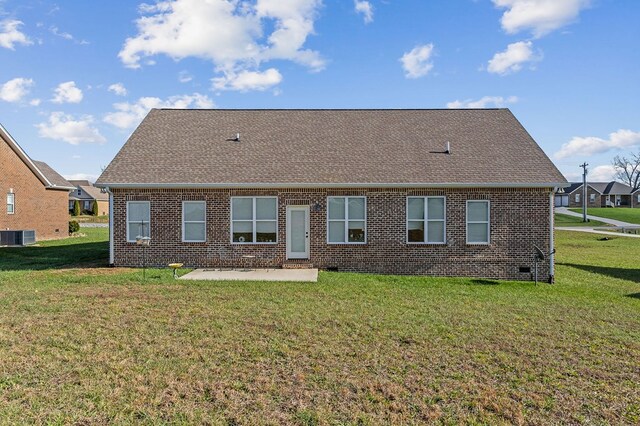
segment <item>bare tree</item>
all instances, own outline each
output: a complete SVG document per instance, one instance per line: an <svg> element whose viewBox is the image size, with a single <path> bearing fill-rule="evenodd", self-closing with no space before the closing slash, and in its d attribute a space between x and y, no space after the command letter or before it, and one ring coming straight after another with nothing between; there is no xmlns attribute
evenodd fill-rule
<svg viewBox="0 0 640 426"><path fill-rule="evenodd" d="M616 155L612 163L615 169L615 179L628 185L631 187L633 192L640 188L640 151L637 153L632 153L630 157Z"/></svg>

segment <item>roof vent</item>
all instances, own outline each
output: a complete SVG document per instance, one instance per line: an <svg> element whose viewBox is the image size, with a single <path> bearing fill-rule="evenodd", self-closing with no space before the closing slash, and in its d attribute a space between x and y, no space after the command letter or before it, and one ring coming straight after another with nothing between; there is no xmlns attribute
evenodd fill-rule
<svg viewBox="0 0 640 426"><path fill-rule="evenodd" d="M240 133L236 133L236 135L235 137L226 139L226 141L240 142Z"/></svg>
<svg viewBox="0 0 640 426"><path fill-rule="evenodd" d="M450 143L449 141L446 142L446 146L445 153L447 154L451 154Z"/></svg>

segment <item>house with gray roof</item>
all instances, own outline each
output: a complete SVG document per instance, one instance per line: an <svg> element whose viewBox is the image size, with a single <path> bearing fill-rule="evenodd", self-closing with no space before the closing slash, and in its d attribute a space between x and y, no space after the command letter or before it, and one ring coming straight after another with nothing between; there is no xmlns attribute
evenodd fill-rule
<svg viewBox="0 0 640 426"><path fill-rule="evenodd" d="M100 188L95 187L92 183L87 180L70 180L69 182L76 188L69 193L69 211L72 212L76 201L78 201L82 213L88 214L92 214L94 206L96 204L98 215L108 215L109 211L109 196Z"/></svg>
<svg viewBox="0 0 640 426"><path fill-rule="evenodd" d="M632 207L637 205L633 199L632 188L625 184L619 182L611 181L609 182L587 182L587 207ZM583 206L583 182L571 182L567 188L560 189L556 194L556 206L570 207L579 208Z"/></svg>
<svg viewBox="0 0 640 426"><path fill-rule="evenodd" d="M555 190L569 184L509 109L419 110L188 110L152 109L95 183L110 195L110 262L116 266L140 266L142 259L137 237L151 237L150 247L145 248L148 262L159 267L176 261L192 267L235 267L240 266L298 268L310 266L333 270L381 273L485 277L507 279L532 279L535 246L550 255L539 268L540 275L553 279L553 214Z"/></svg>
<svg viewBox="0 0 640 426"><path fill-rule="evenodd" d="M68 216L67 203L69 191L73 189L72 185L46 163L31 159L4 127L0 124L0 193L2 194L3 206L0 212L0 245L23 244L15 239L21 239L25 231L29 236L29 240L38 240L59 238L68 236Z"/></svg>

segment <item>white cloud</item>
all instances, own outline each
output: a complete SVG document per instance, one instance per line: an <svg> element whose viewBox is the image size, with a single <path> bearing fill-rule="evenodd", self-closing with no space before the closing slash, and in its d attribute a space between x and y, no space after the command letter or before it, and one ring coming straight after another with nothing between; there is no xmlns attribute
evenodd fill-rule
<svg viewBox="0 0 640 426"><path fill-rule="evenodd" d="M530 30L537 39L572 22L577 18L581 10L589 6L591 0L492 0L496 7L507 9L504 13L501 19L502 28L509 34L514 34L524 30Z"/></svg>
<svg viewBox="0 0 640 426"><path fill-rule="evenodd" d="M114 93L119 96L126 96L128 92L124 85L121 83L113 83L115 84L111 84L108 88L108 91L110 91Z"/></svg>
<svg viewBox="0 0 640 426"><path fill-rule="evenodd" d="M63 175L64 178L68 180L87 180L91 182L95 182L96 181L98 176L94 174L82 173L77 173L73 174L67 174ZM82 158L79 156L74 154L73 158Z"/></svg>
<svg viewBox="0 0 640 426"><path fill-rule="evenodd" d="M499 96L485 96L480 99L476 100L468 99L460 101L460 100L453 101L446 104L446 107L451 109L468 108L483 108L496 107L500 108L510 104L516 103L519 99L515 96L513 96L506 98Z"/></svg>
<svg viewBox="0 0 640 426"><path fill-rule="evenodd" d="M34 85L34 81L32 79L22 78L15 78L8 81L0 86L0 100L8 102L19 102L29 93L29 89Z"/></svg>
<svg viewBox="0 0 640 426"><path fill-rule="evenodd" d="M79 103L83 98L83 94L81 90L77 87L75 81L70 81L59 84L54 91L54 97L52 100L53 103Z"/></svg>
<svg viewBox="0 0 640 426"><path fill-rule="evenodd" d="M106 114L103 121L116 127L123 129L128 129L136 127L152 108L173 108L177 109L198 108L214 108L215 105L211 99L205 95L195 93L191 95L172 96L165 100L155 97L145 97L139 98L137 102L132 103L125 102L112 105L116 111Z"/></svg>
<svg viewBox="0 0 640 426"><path fill-rule="evenodd" d="M434 44L428 44L417 46L409 52L405 53L400 59L407 78L418 78L427 75L433 67L433 63L430 61L434 48Z"/></svg>
<svg viewBox="0 0 640 426"><path fill-rule="evenodd" d="M588 167L588 173L587 178L589 182L609 182L615 180L615 168L611 165L600 165L593 167ZM566 171L563 173L566 179L571 182L582 182L582 169L574 168L578 170Z"/></svg>
<svg viewBox="0 0 640 426"><path fill-rule="evenodd" d="M52 32L51 33L63 39L71 41L77 44L84 45L86 45L90 43L85 40L79 40L74 37L74 36L67 32L60 31L58 27L54 26L52 26L48 29Z"/></svg>
<svg viewBox="0 0 640 426"><path fill-rule="evenodd" d="M223 77L212 78L213 88L217 90L234 90L244 92L251 90L258 90L263 91L278 84L282 81L282 76L278 70L274 68L270 68L263 72L246 71L242 71L238 73L229 73Z"/></svg>
<svg viewBox="0 0 640 426"><path fill-rule="evenodd" d="M193 80L193 76L187 71L183 70L184 71L180 71L178 75L178 81L181 83L187 83Z"/></svg>
<svg viewBox="0 0 640 426"><path fill-rule="evenodd" d="M506 50L495 54L492 59L488 61L487 72L494 73L501 75L505 75L519 71L522 69L523 64L538 62L541 58L541 54L535 55L532 49L533 45L531 41L521 41L508 45Z"/></svg>
<svg viewBox="0 0 640 426"><path fill-rule="evenodd" d="M562 145L559 151L554 154L554 158L561 159L576 156L584 157L590 155L602 153L615 149L622 149L634 147L640 147L640 132L634 132L630 130L622 129L610 134L608 139L604 139L596 137L574 137L567 143Z"/></svg>
<svg viewBox="0 0 640 426"><path fill-rule="evenodd" d="M37 124L36 126L39 130L39 136L45 138L57 140L61 140L73 145L77 145L83 143L103 143L107 141L100 133L98 129L92 126L94 120L92 116L83 116L76 118L72 115L61 112L52 112L48 118L48 122Z"/></svg>
<svg viewBox="0 0 640 426"><path fill-rule="evenodd" d="M363 15L364 21L367 24L373 22L373 7L369 1L363 0L354 0L355 11Z"/></svg>
<svg viewBox="0 0 640 426"><path fill-rule="evenodd" d="M177 60L188 57L196 57L211 61L222 78L231 79L244 71L260 72L260 64L272 60L289 60L303 65L314 71L322 70L326 64L318 52L304 48L307 38L314 32L314 23L322 0L259 0L255 2L235 1L165 0L152 5L141 5L140 12L144 15L136 21L139 34L126 40L118 56L125 65L131 68L139 68L142 58L163 54Z"/></svg>
<svg viewBox="0 0 640 426"><path fill-rule="evenodd" d="M34 98L28 103L32 106L36 106L36 107L40 105L41 103L41 99L37 98Z"/></svg>
<svg viewBox="0 0 640 426"><path fill-rule="evenodd" d="M0 22L0 46L9 49L14 50L16 44L29 45L33 42L23 33L18 29L23 23L17 20L4 20Z"/></svg>

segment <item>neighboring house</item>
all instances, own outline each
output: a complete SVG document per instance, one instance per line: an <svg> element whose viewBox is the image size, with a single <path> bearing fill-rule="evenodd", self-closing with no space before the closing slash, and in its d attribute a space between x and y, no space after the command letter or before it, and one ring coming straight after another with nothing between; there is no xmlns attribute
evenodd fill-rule
<svg viewBox="0 0 640 426"><path fill-rule="evenodd" d="M632 193L631 198L631 206L634 208L640 208L640 188L638 189Z"/></svg>
<svg viewBox="0 0 640 426"><path fill-rule="evenodd" d="M2 196L3 204L0 211L0 230L6 230L17 231L22 230L35 231L35 236L37 240L58 238L68 236L68 193L74 187L45 163L32 160L4 128L0 124L0 192Z"/></svg>
<svg viewBox="0 0 640 426"><path fill-rule="evenodd" d="M72 212L76 201L80 202L80 208L83 213L92 214L94 203L97 203L98 209L98 215L108 215L109 211L109 198L108 194L104 193L101 189L94 186L87 180L70 180L69 182L76 188L69 193L69 211Z"/></svg>
<svg viewBox="0 0 640 426"><path fill-rule="evenodd" d="M555 189L569 184L508 109L448 110L186 110L152 109L95 184L108 190L112 205L110 262L116 266L140 266L143 258L135 238L148 235L152 244L145 249L148 263L160 266L177 260L193 267L227 267L250 264L257 267L290 267L305 266L363 272L524 279L532 279L535 245L548 255L553 249L553 206ZM553 254L539 265L540 277L553 277Z"/></svg>
<svg viewBox="0 0 640 426"><path fill-rule="evenodd" d="M587 207L632 207L632 200L631 187L618 182L613 181L611 182L587 182ZM572 182L569 187L556 191L555 205L558 206L579 208L583 206L583 182Z"/></svg>

